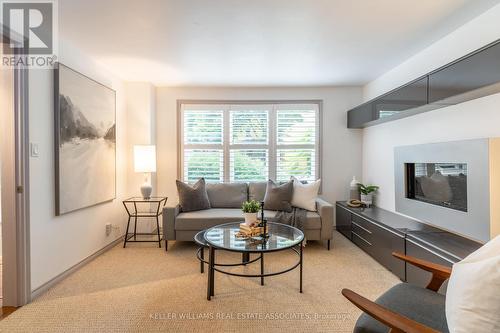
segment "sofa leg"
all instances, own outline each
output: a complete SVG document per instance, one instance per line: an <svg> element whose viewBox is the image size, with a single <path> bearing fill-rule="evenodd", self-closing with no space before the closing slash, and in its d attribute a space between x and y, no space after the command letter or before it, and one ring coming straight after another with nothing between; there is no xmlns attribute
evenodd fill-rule
<svg viewBox="0 0 500 333"><path fill-rule="evenodd" d="M168 249L168 240L165 239L165 250L167 253Z"/></svg>
<svg viewBox="0 0 500 333"><path fill-rule="evenodd" d="M327 250L330 251L331 240L329 238L327 241Z"/></svg>

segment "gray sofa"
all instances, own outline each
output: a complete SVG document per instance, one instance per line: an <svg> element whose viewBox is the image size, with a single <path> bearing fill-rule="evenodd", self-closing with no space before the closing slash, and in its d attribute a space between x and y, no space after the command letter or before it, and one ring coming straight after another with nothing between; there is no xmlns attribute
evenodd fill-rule
<svg viewBox="0 0 500 333"><path fill-rule="evenodd" d="M263 201L266 190L267 182L257 182L255 183L207 184L207 191L210 203L212 208L203 210L188 212L182 212L179 205L172 207L165 207L163 210L163 238L165 241L165 247L168 251L168 240L188 241L192 241L195 234L202 230L224 223L243 221L241 206L244 201L251 200ZM307 220L304 229L307 240L314 240L327 241L327 245L329 250L333 231L333 205L319 198L317 200L317 212L307 212ZM274 217L276 213L275 211L265 211L265 217Z"/></svg>

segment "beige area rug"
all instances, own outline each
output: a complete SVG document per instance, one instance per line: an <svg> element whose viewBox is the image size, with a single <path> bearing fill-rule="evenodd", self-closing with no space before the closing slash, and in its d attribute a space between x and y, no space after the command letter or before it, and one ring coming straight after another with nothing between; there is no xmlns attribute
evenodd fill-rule
<svg viewBox="0 0 500 333"><path fill-rule="evenodd" d="M310 241L304 251L304 293L299 293L299 271L295 270L284 275L266 278L266 286L261 286L258 278L249 279L216 274L215 297L209 302L206 298L207 274L200 274L199 263L195 258L196 245L188 242L178 242L171 245L168 252L146 244L132 244L125 249L118 245L73 274L30 304L20 309L0 322L0 332L275 332L350 332L360 312L340 294L341 288L350 288L372 299L398 282L397 278L339 234L335 233L332 250L328 252L322 244ZM282 252L266 255L266 271L283 269L297 258L294 253ZM241 260L241 254L220 252L218 258L226 262ZM260 266L256 263L248 267L232 269L256 273Z"/></svg>

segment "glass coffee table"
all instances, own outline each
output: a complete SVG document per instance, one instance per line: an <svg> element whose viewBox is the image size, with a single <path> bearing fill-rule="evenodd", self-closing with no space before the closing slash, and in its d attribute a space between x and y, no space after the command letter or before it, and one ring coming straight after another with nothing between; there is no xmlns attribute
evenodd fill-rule
<svg viewBox="0 0 500 333"><path fill-rule="evenodd" d="M260 278L262 286L264 283L264 278L267 277L283 274L293 270L298 267L300 272L299 287L300 294L302 291L303 246L304 236L303 232L296 228L291 226L278 223L267 222L269 237L263 240L259 237L255 237L247 239L240 239L235 236L239 231L239 224L242 222L235 222L219 225L211 228L205 231L204 235L204 239L209 249L207 294L207 298L209 301L214 294L214 285L215 272L234 276L256 278ZM264 253L291 250L297 254L298 260L290 267L281 271L275 272L265 272L264 259ZM222 265L216 263L216 250L221 250L242 253L242 263ZM242 274L230 272L219 267L222 266L233 266L246 265L260 260L260 274ZM250 261L250 254L258 254L258 257Z"/></svg>

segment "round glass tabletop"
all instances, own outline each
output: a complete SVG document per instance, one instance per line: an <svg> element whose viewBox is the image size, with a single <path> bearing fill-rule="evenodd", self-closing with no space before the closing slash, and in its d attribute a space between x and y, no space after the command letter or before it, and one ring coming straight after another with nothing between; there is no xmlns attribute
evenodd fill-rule
<svg viewBox="0 0 500 333"><path fill-rule="evenodd" d="M199 232L194 236L194 242L200 246L207 246L207 241L206 243L205 236L206 230L203 230Z"/></svg>
<svg viewBox="0 0 500 333"><path fill-rule="evenodd" d="M239 226L241 222L234 222L216 226L207 230L204 237L208 244L220 249L238 252L268 252L284 250L295 246L302 242L304 238L303 232L296 228L291 226L278 223L267 222L269 237L263 241L260 237L254 237L246 239L237 238L236 235L239 231Z"/></svg>

